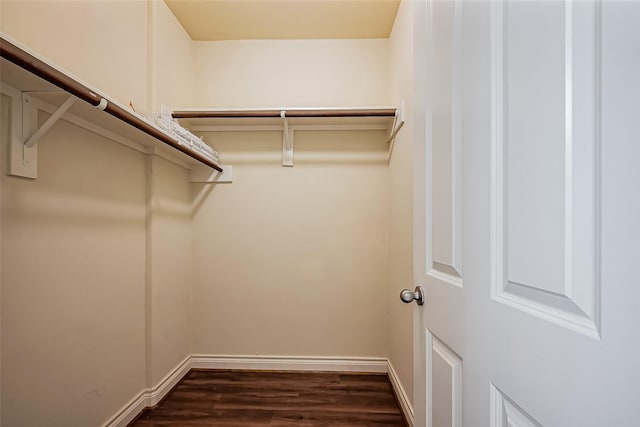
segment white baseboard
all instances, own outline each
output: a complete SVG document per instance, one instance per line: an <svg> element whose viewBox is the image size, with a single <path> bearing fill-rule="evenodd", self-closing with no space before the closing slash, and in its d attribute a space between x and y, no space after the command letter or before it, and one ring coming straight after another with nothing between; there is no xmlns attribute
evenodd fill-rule
<svg viewBox="0 0 640 427"><path fill-rule="evenodd" d="M178 383L191 369L191 356L188 356L170 373L155 387L153 389L147 390L148 396L148 406L153 406L158 404L168 392L172 390Z"/></svg>
<svg viewBox="0 0 640 427"><path fill-rule="evenodd" d="M118 412L113 418L103 425L105 427L125 427L143 411L147 407L147 403L146 391L143 391L135 398Z"/></svg>
<svg viewBox="0 0 640 427"><path fill-rule="evenodd" d="M388 370L387 373L392 386L395 392L397 398L399 402L400 407L410 427L414 427L414 410L412 405L393 366L389 360L387 366Z"/></svg>
<svg viewBox="0 0 640 427"><path fill-rule="evenodd" d="M125 427L146 408L158 404L167 393L192 369L227 369L250 370L299 371L361 372L366 373L387 373L393 388L399 401L400 407L409 425L413 427L414 417L413 408L401 383L390 361L385 358L355 358L309 357L262 356L191 355L183 361L155 387L145 390L121 409L104 427Z"/></svg>
<svg viewBox="0 0 640 427"><path fill-rule="evenodd" d="M350 372L364 372L387 373L387 358L345 358L323 357L298 357L276 356L229 356L207 355L193 355L191 367L195 369L227 369L250 370L271 370L294 371L327 371Z"/></svg>
<svg viewBox="0 0 640 427"><path fill-rule="evenodd" d="M139 395L126 405L109 421L103 427L125 427L143 411L146 407L150 407L158 404L189 371L191 368L191 356L188 356L170 373L153 388L142 391Z"/></svg>

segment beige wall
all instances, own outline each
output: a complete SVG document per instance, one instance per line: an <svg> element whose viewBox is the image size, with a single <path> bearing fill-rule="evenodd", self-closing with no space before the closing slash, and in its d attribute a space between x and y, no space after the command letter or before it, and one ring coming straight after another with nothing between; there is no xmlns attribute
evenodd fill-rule
<svg viewBox="0 0 640 427"><path fill-rule="evenodd" d="M2 298L3 288L2 283L3 279L2 256L2 236L3 238L2 229L1 209L2 205L2 179L0 179L0 426L2 426L2 404L3 400L2 395L2 357L3 353L2 348L2 324L4 317L2 313ZM0 94L0 165L4 165L6 160L6 156L3 149L2 150L3 145L2 141L8 140L10 133L10 127L4 125L9 123L10 117L10 98Z"/></svg>
<svg viewBox="0 0 640 427"><path fill-rule="evenodd" d="M282 132L207 135L207 141L221 152L223 162L234 165L234 183L213 188L197 187L193 190L202 197L194 216L194 275L195 350L196 354L318 356L386 356L388 345L388 302L386 296L388 273L388 168L385 157L384 132L296 132L294 168L281 166ZM310 40L278 41L252 41L196 42L196 65L197 105L202 107L355 106L388 104L388 40Z"/></svg>
<svg viewBox="0 0 640 427"><path fill-rule="evenodd" d="M160 102L175 108L193 106L195 89L194 78L194 44L170 10L164 1L150 1L149 7L151 27L150 46L149 89L150 94L148 112L159 112Z"/></svg>
<svg viewBox="0 0 640 427"><path fill-rule="evenodd" d="M154 387L181 362L192 353L193 329L192 306L192 263L191 204L189 170L158 157L149 157L147 168L147 191L148 203L147 242L147 387ZM188 105L192 96L192 83L193 61L190 39L162 1L149 2L150 43L149 47L151 66L149 70L149 110L158 112L162 101L169 105Z"/></svg>
<svg viewBox="0 0 640 427"><path fill-rule="evenodd" d="M150 157L147 177L150 187L150 207L147 232L147 254L150 264L147 279L147 288L148 338L149 342L147 367L150 371L147 387L154 387L181 362L192 353L193 324L192 317L192 257L191 208L189 171L166 160L158 157Z"/></svg>
<svg viewBox="0 0 640 427"><path fill-rule="evenodd" d="M145 0L127 1L19 0L3 0L0 4L0 29L13 38L67 70L101 91L126 105L131 101L138 107L146 107L147 89L146 81L147 65L147 6Z"/></svg>
<svg viewBox="0 0 640 427"><path fill-rule="evenodd" d="M144 155L60 120L39 143L39 178L35 181L2 175L2 231L1 277L2 425L101 425L145 388L153 387L191 353L193 327L191 313L191 206L188 170L160 158ZM139 110L154 108L153 99L174 103L183 102L191 96L190 76L193 63L189 50L176 53L186 61L175 61L167 49L180 49L190 42L163 2L1 2L2 31L124 103L132 100ZM6 99L3 95L2 149L6 151L9 124ZM117 22L118 31L100 32L95 29ZM80 25L59 26L62 17ZM148 62L158 71L148 73Z"/></svg>
<svg viewBox="0 0 640 427"><path fill-rule="evenodd" d="M61 121L39 143L39 178L35 180L7 176L3 166L1 212L2 242L2 425L37 426L96 425L108 419L144 387L144 330L145 224L145 180L143 155ZM6 109L2 111L2 129L8 129ZM6 150L7 142L3 131L2 149Z"/></svg>
<svg viewBox="0 0 640 427"><path fill-rule="evenodd" d="M39 178L35 181L7 176L4 164L2 178L2 249L2 331L2 425L97 425L103 423L145 387L145 163L143 155L60 121L39 143ZM0 5L0 27L5 33L122 102L143 105L146 101L146 5L140 2L27 2L3 1ZM119 31L103 32L101 26L117 20ZM7 139L3 133L2 150L6 160ZM10 128L4 113L2 129Z"/></svg>
<svg viewBox="0 0 640 427"><path fill-rule="evenodd" d="M263 40L195 42L195 84L198 89L195 98L195 107L231 107L240 108L263 107L319 107L388 105L388 39L370 40Z"/></svg>
<svg viewBox="0 0 640 427"><path fill-rule="evenodd" d="M403 1L400 5L390 40L391 78L390 85L394 104L398 104L401 99L406 101L405 125L398 135L389 167L390 185L390 217L389 230L390 240L389 259L390 277L388 291L389 304L390 336L389 358L401 381L411 402L413 394L413 305L400 304L399 293L404 288L413 289L413 199L412 195L413 179L413 160L412 151L413 125L412 121L413 73L413 26L412 1Z"/></svg>
<svg viewBox="0 0 640 427"><path fill-rule="evenodd" d="M194 276L195 353L234 355L345 356L386 356L388 332L386 288L388 276L388 169L385 158L386 146L383 132L336 133L332 132L297 133L295 144L295 167L286 169L280 165L282 138L279 132L206 135L223 154L224 162L233 164L234 181L232 185L218 184L208 193L194 214ZM206 187L194 187L196 193L207 192Z"/></svg>

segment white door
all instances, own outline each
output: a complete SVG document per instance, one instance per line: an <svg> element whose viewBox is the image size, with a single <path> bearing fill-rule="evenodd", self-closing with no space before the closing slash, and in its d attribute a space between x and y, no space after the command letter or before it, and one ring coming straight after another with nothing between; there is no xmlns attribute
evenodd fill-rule
<svg viewBox="0 0 640 427"><path fill-rule="evenodd" d="M425 305L414 305L415 426L466 426L625 427L640 426L640 129L640 2L542 1L515 1L501 2L433 0L415 3L415 66L416 80L415 114L415 284L424 286Z"/></svg>

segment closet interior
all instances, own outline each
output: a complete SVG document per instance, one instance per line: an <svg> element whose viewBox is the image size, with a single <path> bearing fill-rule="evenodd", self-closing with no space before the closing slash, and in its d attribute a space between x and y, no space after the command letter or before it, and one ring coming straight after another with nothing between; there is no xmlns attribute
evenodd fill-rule
<svg viewBox="0 0 640 427"><path fill-rule="evenodd" d="M2 176L0 181L1 301L1 423L8 425L127 425L142 409L157 404L191 368L387 372L404 411L410 413L412 370L411 308L398 303L397 291L412 284L412 166L411 147L412 49L411 12L408 4L401 4L390 37L377 39L193 41L163 1L139 2L43 3L36 17L26 2L3 2L0 41ZM120 29L107 37L99 30L109 21ZM61 29L60 20L78 23Z"/></svg>

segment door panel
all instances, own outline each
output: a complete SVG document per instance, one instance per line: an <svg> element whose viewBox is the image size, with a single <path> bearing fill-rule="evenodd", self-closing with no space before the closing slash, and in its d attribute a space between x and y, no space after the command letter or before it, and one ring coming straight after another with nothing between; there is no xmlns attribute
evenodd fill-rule
<svg viewBox="0 0 640 427"><path fill-rule="evenodd" d="M637 389L640 380L640 343L635 339L640 322L638 273L640 230L640 166L640 122L638 115L640 60L639 3L619 1L430 1L414 2L414 241L414 280L425 288L425 304L414 308L414 390L416 427L454 426L636 427L640 418Z"/></svg>
<svg viewBox="0 0 640 427"><path fill-rule="evenodd" d="M420 346L427 350L422 352L421 365L417 367L427 380L420 383L422 389L413 390L416 396L423 396L429 408L416 415L416 425L427 425L433 427L462 427L462 359L458 354L459 321L464 315L458 310L447 311L463 289L462 174L461 116L459 66L460 20L462 1L447 1L415 2L416 10L421 8L428 23L424 39L414 41L418 47L421 43L430 53L422 65L417 57L415 73L428 76L424 89L434 96L414 100L414 108L425 111L424 128L414 131L416 135L423 135L425 141L424 152L418 155L422 160L423 180L420 185L424 192L416 213L426 219L418 226L422 229L420 254L424 254L418 267L424 279L422 283L431 297L441 302L436 309L420 314L426 316L421 321ZM424 327L426 318L436 332L432 332Z"/></svg>
<svg viewBox="0 0 640 427"><path fill-rule="evenodd" d="M493 3L495 61L493 65L495 86L494 98L495 114L494 157L495 164L495 220L496 274L493 295L494 300L595 338L599 337L597 212L599 180L596 158L599 152L599 120L597 75L599 22L596 3L590 2L523 2Z"/></svg>
<svg viewBox="0 0 640 427"><path fill-rule="evenodd" d="M502 116L497 124L503 131L504 193L507 258L507 280L512 284L532 287L551 294L564 293L564 236L565 193L564 178L566 170L565 157L565 116L567 111L565 101L564 56L565 44L557 41L565 39L563 8L562 3L547 2L523 3L496 4L502 11L502 52L501 57L502 69L500 85L503 93ZM546 23L543 27L538 24L542 21ZM535 258L529 255L536 252Z"/></svg>
<svg viewBox="0 0 640 427"><path fill-rule="evenodd" d="M514 402L506 396L497 388L492 383L490 386L491 405L490 422L490 427L543 427L536 421Z"/></svg>
<svg viewBox="0 0 640 427"><path fill-rule="evenodd" d="M429 233L431 240L431 275L447 283L462 287L462 248L461 197L460 120L460 113L458 81L456 77L457 54L454 24L459 20L460 1L437 1L430 4L432 41L431 81L439 83L429 86L433 93L431 105L431 135L427 149L427 156L431 178L428 190L430 226Z"/></svg>
<svg viewBox="0 0 640 427"><path fill-rule="evenodd" d="M430 368L429 375L431 379L431 386L432 394L430 411L431 415L431 422L433 427L462 427L462 361L460 357L437 338L428 331L427 338L427 348L429 349L427 357L427 364Z"/></svg>

